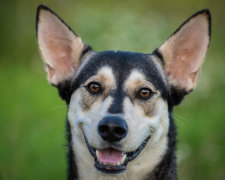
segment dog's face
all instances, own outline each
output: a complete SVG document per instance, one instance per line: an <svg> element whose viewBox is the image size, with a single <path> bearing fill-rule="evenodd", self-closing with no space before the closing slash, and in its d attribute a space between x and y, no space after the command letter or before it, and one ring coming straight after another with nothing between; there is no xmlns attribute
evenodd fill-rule
<svg viewBox="0 0 225 180"><path fill-rule="evenodd" d="M95 167L99 170L108 173L119 173L124 171L128 162L136 158L141 152L149 141L152 147L162 137L167 135L169 122L167 99L168 92L165 77L158 61L153 55L149 55L137 53L108 51L97 53L92 52L89 56L88 62L82 67L75 80L79 82L78 88L73 93L70 101L68 118L73 130L74 136L81 137L81 140L85 138L89 150L96 160Z"/></svg>
<svg viewBox="0 0 225 180"><path fill-rule="evenodd" d="M147 54L131 52L115 51L96 52L91 50L90 46L85 45L80 37L71 31L71 29L52 11L44 6L39 6L37 17L37 35L40 49L45 62L48 79L52 85L58 87L61 96L69 104L68 119L70 124L74 150L78 159L84 161L80 164L85 164L91 167L95 167L96 170L107 174L118 174L122 173L135 164L142 168L149 168L156 165L162 158L168 147L168 133L170 124L168 108L179 103L185 95L191 91L195 86L199 71L208 47L210 27L209 23L210 17L208 10L201 11L190 18L161 46L151 54ZM147 160L153 160L149 165L145 164Z"/></svg>

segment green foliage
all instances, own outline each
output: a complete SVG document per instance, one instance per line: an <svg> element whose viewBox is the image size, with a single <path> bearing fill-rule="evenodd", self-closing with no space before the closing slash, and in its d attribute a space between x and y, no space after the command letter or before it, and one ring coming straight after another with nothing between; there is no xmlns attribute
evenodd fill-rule
<svg viewBox="0 0 225 180"><path fill-rule="evenodd" d="M205 7L210 8L213 20L212 39L209 52L201 74L199 82L195 91L185 99L182 105L175 109L175 117L178 128L178 170L180 179L185 180L193 179L220 180L225 178L224 166L225 162L225 130L224 112L225 98L225 53L224 49L225 35L224 13L225 1L221 0L214 1L206 0L192 1L180 1L176 0L168 1L149 1L145 0L139 1L121 1L117 0L111 1L98 0L94 1L75 1L69 0L61 1L57 0L53 1L47 0L44 3L52 8L83 38L85 42L93 46L95 50L117 49L133 51L150 52L158 46L187 18L193 13ZM13 0L9 1L3 0L0 4L0 15L1 19L0 30L0 80L1 84L0 105L0 179L9 180L62 179L66 178L66 145L65 120L67 107L58 97L56 90L47 83L43 66L38 50L35 37L35 13L37 5L44 1Z"/></svg>

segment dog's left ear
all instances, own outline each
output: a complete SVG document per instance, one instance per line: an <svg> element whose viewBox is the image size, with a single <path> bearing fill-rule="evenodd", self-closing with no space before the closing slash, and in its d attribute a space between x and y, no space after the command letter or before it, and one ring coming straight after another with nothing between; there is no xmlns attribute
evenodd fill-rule
<svg viewBox="0 0 225 180"><path fill-rule="evenodd" d="M36 29L36 33L39 47L45 64L45 68L47 73L47 77L49 81L52 85L57 86L70 79L74 75L76 74L77 70L81 63L81 57L91 49L89 45L88 47L77 34L72 31L70 27L66 24L64 22L58 15L49 8L43 5L40 5L37 10Z"/></svg>
<svg viewBox="0 0 225 180"><path fill-rule="evenodd" d="M185 95L193 90L196 84L197 79L199 75L200 69L206 55L209 44L210 39L211 27L211 18L209 10L203 10L198 12L192 16L187 20L174 32L170 38L155 51L163 60L164 68L171 91L173 104L178 105Z"/></svg>

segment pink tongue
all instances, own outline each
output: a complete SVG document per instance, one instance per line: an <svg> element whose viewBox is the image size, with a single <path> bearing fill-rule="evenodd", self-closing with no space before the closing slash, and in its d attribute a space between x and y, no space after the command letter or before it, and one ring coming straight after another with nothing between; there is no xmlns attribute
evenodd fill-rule
<svg viewBox="0 0 225 180"><path fill-rule="evenodd" d="M115 163L120 162L123 156L123 152L113 149L109 148L105 149L103 149L98 151L99 153L98 152L98 157L100 161L100 162L111 163Z"/></svg>

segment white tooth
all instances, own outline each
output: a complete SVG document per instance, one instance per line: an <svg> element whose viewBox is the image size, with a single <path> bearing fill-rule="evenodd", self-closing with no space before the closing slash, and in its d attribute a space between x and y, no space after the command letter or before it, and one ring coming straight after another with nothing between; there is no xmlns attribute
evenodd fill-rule
<svg viewBox="0 0 225 180"><path fill-rule="evenodd" d="M124 154L120 162L122 164L125 160L127 155L125 154Z"/></svg>
<svg viewBox="0 0 225 180"><path fill-rule="evenodd" d="M122 162L117 162L116 164L118 167L121 163Z"/></svg>
<svg viewBox="0 0 225 180"><path fill-rule="evenodd" d="M100 151L96 150L96 156L99 161L99 152Z"/></svg>

